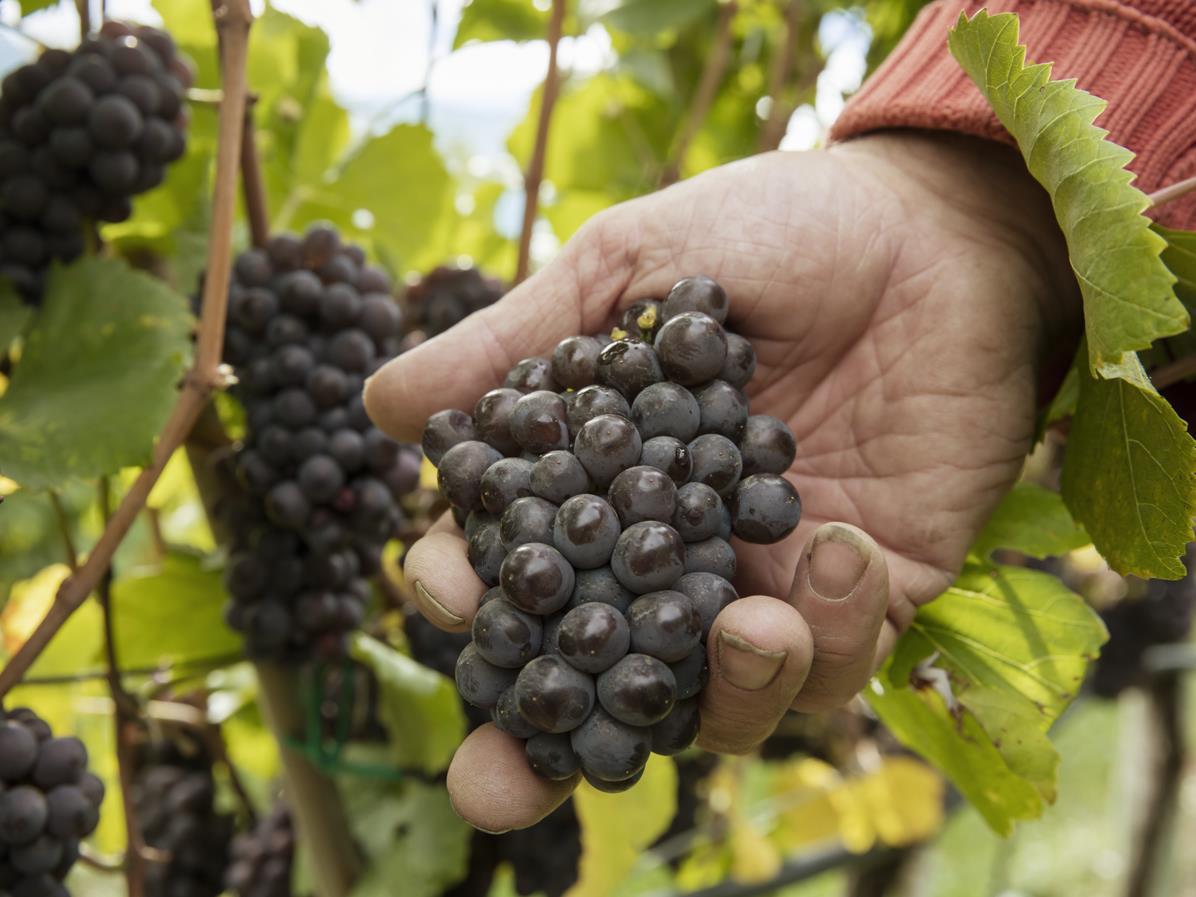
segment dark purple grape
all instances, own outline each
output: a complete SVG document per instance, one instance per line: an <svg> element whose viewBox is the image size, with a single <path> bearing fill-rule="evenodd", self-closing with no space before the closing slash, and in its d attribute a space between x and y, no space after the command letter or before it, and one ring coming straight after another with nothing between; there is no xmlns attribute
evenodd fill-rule
<svg viewBox="0 0 1196 897"><path fill-rule="evenodd" d="M632 726L650 726L664 719L672 708L677 694L677 683L669 666L654 657L638 653L633 653L625 656L597 678L596 688L599 704L615 719Z"/></svg>
<svg viewBox="0 0 1196 897"><path fill-rule="evenodd" d="M623 470L636 464L641 456L642 440L634 425L628 418L605 414L595 417L581 427L574 445L574 453L581 462L595 484L600 488L605 488Z"/></svg>
<svg viewBox="0 0 1196 897"><path fill-rule="evenodd" d="M690 599L681 592L666 590L643 595L633 602L627 612L631 633L632 648L635 652L649 655L667 663L677 662L685 657L699 644L702 631L702 621Z"/></svg>
<svg viewBox="0 0 1196 897"><path fill-rule="evenodd" d="M607 781L591 775L583 770L582 774L585 781L589 786L600 792L613 794L625 792L636 785L643 778L644 768L642 768L629 778L617 781Z"/></svg>
<svg viewBox="0 0 1196 897"><path fill-rule="evenodd" d="M303 462L298 472L298 482L306 497L312 502L318 504L330 501L344 485L344 473L334 459L325 454L314 454ZM326 442L326 436L320 429L311 431Z"/></svg>
<svg viewBox="0 0 1196 897"><path fill-rule="evenodd" d="M609 566L595 569L576 571L574 588L568 607L573 608L591 602L598 602L609 605L623 614L636 596L620 583Z"/></svg>
<svg viewBox="0 0 1196 897"><path fill-rule="evenodd" d="M510 425L511 414L516 403L522 394L518 390L511 388L500 388L488 392L479 399L474 409L474 422L479 439L483 440L505 455L514 455L520 451L520 447L511 434Z"/></svg>
<svg viewBox="0 0 1196 897"><path fill-rule="evenodd" d="M588 776L607 782L617 782L629 779L641 772L649 757L651 734L649 729L628 725L617 720L599 706L571 735L571 744L580 761L581 766Z"/></svg>
<svg viewBox="0 0 1196 897"><path fill-rule="evenodd" d="M10 720L0 723L0 778L7 782L15 782L21 780L31 772L38 757L38 741L29 729L19 723Z"/></svg>
<svg viewBox="0 0 1196 897"><path fill-rule="evenodd" d="M742 460L737 446L729 439L723 435L711 433L699 436L688 445L693 463L691 481L707 484L721 496L729 496L739 480L742 469Z"/></svg>
<svg viewBox="0 0 1196 897"><path fill-rule="evenodd" d="M624 527L644 521L653 520L671 524L676 507L677 489L672 479L662 471L650 466L634 466L620 473L610 485L609 500Z"/></svg>
<svg viewBox="0 0 1196 897"><path fill-rule="evenodd" d="M743 389L751 379L756 369L756 356L750 341L740 335L728 332L726 336L727 342L727 351L725 360L722 368L716 378L726 382L739 389Z"/></svg>
<svg viewBox="0 0 1196 897"><path fill-rule="evenodd" d="M743 476L747 477L756 474L783 474L792 464L796 455L796 443L792 433L784 422L767 415L751 415L747 420L739 445L743 466Z"/></svg>
<svg viewBox="0 0 1196 897"><path fill-rule="evenodd" d="M766 544L777 542L793 532L801 519L801 503L799 495L790 482L782 477L772 474L756 474L743 479L736 488L731 505L732 528L736 536L748 542Z"/></svg>
<svg viewBox="0 0 1196 897"><path fill-rule="evenodd" d="M618 340L603 348L599 356L597 364L597 378L599 383L616 389L631 401L646 387L665 378L655 351L650 344L633 340Z"/></svg>
<svg viewBox="0 0 1196 897"><path fill-rule="evenodd" d="M102 802L106 791L103 781L97 776L89 772L84 774L78 781L77 786L94 806L98 808Z"/></svg>
<svg viewBox="0 0 1196 897"><path fill-rule="evenodd" d="M479 608L472 625L473 642L479 654L492 664L506 668L520 668L540 652L542 636L542 623L540 618L520 610L507 598L498 598Z"/></svg>
<svg viewBox="0 0 1196 897"><path fill-rule="evenodd" d="M45 791L57 786L75 782L86 770L88 754L83 742L77 738L69 736L52 738L41 745L38 757L31 775L32 783Z"/></svg>
<svg viewBox="0 0 1196 897"><path fill-rule="evenodd" d="M485 443L473 440L458 443L447 450L442 456L438 469L438 483L441 494L454 505L466 510L476 510L481 508L481 480L487 468L501 457L498 451Z"/></svg>
<svg viewBox="0 0 1196 897"><path fill-rule="evenodd" d="M448 450L459 443L478 440L472 418L464 412L456 409L449 409L434 413L429 417L421 439L421 446L425 455L433 465L439 466L441 459ZM339 372L335 367L327 370Z"/></svg>
<svg viewBox="0 0 1196 897"><path fill-rule="evenodd" d="M520 545L537 542L552 545L554 541L554 524L558 509L556 505L534 496L515 499L504 511L500 519L500 527L502 542L508 552Z"/></svg>
<svg viewBox="0 0 1196 897"><path fill-rule="evenodd" d="M506 598L502 590L501 586L495 586L488 589L479 600L479 608L490 602L502 598Z"/></svg>
<svg viewBox="0 0 1196 897"><path fill-rule="evenodd" d="M99 819L98 805L92 802L82 789L74 785L61 785L49 791L46 795L47 811L46 832L60 839L82 838L94 831Z"/></svg>
<svg viewBox="0 0 1196 897"><path fill-rule="evenodd" d="M679 486L687 482L692 472L692 460L688 445L672 437L666 436L658 436L644 441L639 463L644 466L654 467L664 472Z"/></svg>
<svg viewBox="0 0 1196 897"><path fill-rule="evenodd" d="M685 544L685 573L706 572L715 574L729 581L734 578L736 570L736 557L733 547L725 540L716 536L703 541Z"/></svg>
<svg viewBox="0 0 1196 897"><path fill-rule="evenodd" d="M676 697L678 701L688 699L699 694L706 684L708 677L707 651L704 644L699 644L682 660L669 664L669 668L673 673L676 684Z"/></svg>
<svg viewBox="0 0 1196 897"><path fill-rule="evenodd" d="M655 521L647 521L634 524L623 531L618 540L612 556L611 567L619 582L635 594L643 594L668 588L684 573L686 547L678 533L669 525Z"/></svg>
<svg viewBox="0 0 1196 897"><path fill-rule="evenodd" d="M120 149L132 146L140 135L143 125L143 116L131 100L119 95L111 94L101 98L92 105L89 113L88 126L93 138L99 145L115 149Z"/></svg>
<svg viewBox="0 0 1196 897"><path fill-rule="evenodd" d="M627 418L631 418L631 406L621 393L611 387L594 385L585 387L572 395L568 405L568 420L570 431L575 434L590 420L600 415L611 414Z"/></svg>
<svg viewBox="0 0 1196 897"><path fill-rule="evenodd" d="M271 402L272 418L280 424L292 430L299 430L314 423L318 411L311 399L304 390L296 388L287 388L278 393Z"/></svg>
<svg viewBox="0 0 1196 897"><path fill-rule="evenodd" d="M462 528L466 539L471 539L476 532L482 527L497 524L499 519L486 511L474 511L469 513L462 524Z"/></svg>
<svg viewBox="0 0 1196 897"><path fill-rule="evenodd" d="M36 105L54 126L73 126L85 121L95 99L93 92L82 80L70 77L56 79L39 95Z"/></svg>
<svg viewBox="0 0 1196 897"><path fill-rule="evenodd" d="M551 362L545 358L537 357L530 357L521 360L514 365L506 376L503 386L515 389L522 393L528 393L536 391L554 391L558 388L551 374Z"/></svg>
<svg viewBox="0 0 1196 897"><path fill-rule="evenodd" d="M29 785L19 785L0 794L0 842L12 846L31 843L43 829L47 821L48 813L47 801L42 791Z"/></svg>
<svg viewBox="0 0 1196 897"><path fill-rule="evenodd" d="M662 382L650 385L638 394L632 404L631 417L644 440L659 436L670 436L687 443L698 434L701 417L698 401L688 389L673 382Z"/></svg>
<svg viewBox="0 0 1196 897"><path fill-rule="evenodd" d="M574 572L572 567L558 551L550 545L541 543L528 543L517 547L508 554L502 565L500 581L506 596L518 607L528 612L543 615L551 614L565 606L571 595L574 584Z"/></svg>
<svg viewBox="0 0 1196 897"><path fill-rule="evenodd" d="M335 332L355 324L360 317L363 303L361 297L353 287L343 283L332 283L325 289L323 299L319 306L320 321L328 332Z"/></svg>
<svg viewBox="0 0 1196 897"><path fill-rule="evenodd" d="M8 215L21 220L34 220L42 214L49 200L50 195L41 180L33 176L21 176L8 181L0 191L0 202Z"/></svg>
<svg viewBox="0 0 1196 897"><path fill-rule="evenodd" d="M310 374L306 386L307 390L319 408L328 408L340 405L348 396L348 377L342 370L328 365L317 365Z"/></svg>
<svg viewBox="0 0 1196 897"><path fill-rule="evenodd" d="M531 489L534 494L556 504L561 504L569 498L592 491L594 487L584 467L575 455L568 451L560 450L546 453L536 461L533 467L531 477Z"/></svg>
<svg viewBox="0 0 1196 897"><path fill-rule="evenodd" d="M510 415L510 431L512 436L522 448L537 455L560 449L567 449L569 445L566 402L554 392L539 390L523 395L515 404Z"/></svg>
<svg viewBox="0 0 1196 897"><path fill-rule="evenodd" d="M572 336L561 341L554 349L551 362L552 377L558 388L579 389L591 385L595 380L597 359L602 347L597 338L586 336Z"/></svg>
<svg viewBox="0 0 1196 897"><path fill-rule="evenodd" d="M673 588L689 597L700 617L702 625L702 639L706 639L717 616L725 607L738 598L738 594L730 582L722 577L708 572L688 572L678 580Z"/></svg>
<svg viewBox="0 0 1196 897"><path fill-rule="evenodd" d="M616 511L604 500L590 493L571 497L557 510L553 530L553 544L574 567L580 569L591 569L603 566L608 563L621 530Z"/></svg>
<svg viewBox="0 0 1196 897"><path fill-rule="evenodd" d="M401 315L399 308L390 296L382 293L369 293L364 296L360 310L359 325L377 343L397 335L400 329Z"/></svg>
<svg viewBox="0 0 1196 897"><path fill-rule="evenodd" d="M727 351L726 335L720 323L710 316L694 312L686 312L670 316L656 337L655 346L663 371L671 380L684 386L695 386L713 379L722 370Z"/></svg>
<svg viewBox="0 0 1196 897"><path fill-rule="evenodd" d="M573 667L587 673L598 674L610 668L626 655L630 645L630 630L626 619L620 611L605 603L587 602L576 607L566 613L557 632L557 652Z"/></svg>
<svg viewBox="0 0 1196 897"><path fill-rule="evenodd" d="M365 459L365 445L363 437L357 431L345 428L334 431L329 438L327 450L330 455L345 473L354 473L363 466Z"/></svg>
<svg viewBox="0 0 1196 897"><path fill-rule="evenodd" d="M31 842L10 848L6 861L19 872L26 876L36 876L50 873L57 867L62 857L63 845L60 840L48 834L41 834Z"/></svg>
<svg viewBox="0 0 1196 897"><path fill-rule="evenodd" d="M488 468L481 481L481 501L486 510L493 514L502 514L511 503L517 499L533 495L531 485L533 466L532 462L519 458L502 458Z"/></svg>
<svg viewBox="0 0 1196 897"><path fill-rule="evenodd" d="M495 666L484 659L471 641L462 651L455 665L455 679L458 691L463 699L468 703L483 710L489 710L496 705L503 692L515 684L517 674L515 670Z"/></svg>
<svg viewBox="0 0 1196 897"><path fill-rule="evenodd" d="M713 279L705 275L697 275L682 279L674 286L666 298L663 309L663 317L666 322L679 314L695 312L707 315L720 324L725 323L729 306L728 298L722 287Z"/></svg>
<svg viewBox="0 0 1196 897"><path fill-rule="evenodd" d="M323 224L317 224L310 227L303 237L301 243L302 264L309 269L318 270L330 260L341 248L340 238L336 230L331 225Z"/></svg>
<svg viewBox="0 0 1196 897"><path fill-rule="evenodd" d="M521 716L542 731L559 734L574 730L588 718L595 705L595 685L590 676L575 669L557 655L543 655L530 661L519 673L515 685L516 702Z"/></svg>
<svg viewBox="0 0 1196 897"><path fill-rule="evenodd" d="M719 495L710 487L702 483L687 483L677 489L675 513L671 522L685 542L702 541L718 534L722 531L725 521L729 521L729 512Z"/></svg>
<svg viewBox="0 0 1196 897"><path fill-rule="evenodd" d="M296 270L287 274L280 280L278 289L282 310L288 314L301 317L311 315L317 310L322 294L322 284L312 272L305 270Z"/></svg>
<svg viewBox="0 0 1196 897"><path fill-rule="evenodd" d="M95 153L95 146L88 130L82 126L71 128L59 128L52 132L50 137L49 150L55 161L64 166L75 168L84 167Z"/></svg>
<svg viewBox="0 0 1196 897"><path fill-rule="evenodd" d="M653 752L667 756L675 755L689 747L697 738L700 720L698 698L677 701L669 715L651 728L651 748Z"/></svg>
<svg viewBox="0 0 1196 897"><path fill-rule="evenodd" d="M698 391L696 395L701 414L700 430L704 434L714 433L722 435L736 443L743 435L748 417L748 403L744 393L722 381L714 381Z"/></svg>
<svg viewBox="0 0 1196 897"><path fill-rule="evenodd" d="M88 86L95 93L106 93L115 88L117 81L116 74L108 60L100 56L92 54L75 55L68 67L68 73L74 78Z"/></svg>
<svg viewBox="0 0 1196 897"><path fill-rule="evenodd" d="M569 736L564 734L539 733L527 740L526 751L529 765L533 771L542 777L555 781L564 781L575 775L579 769L579 761L573 750Z"/></svg>
<svg viewBox="0 0 1196 897"><path fill-rule="evenodd" d="M493 586L498 583L502 563L506 555L506 549L502 541L500 529L497 524L492 523L478 527L468 538L467 547L467 558L478 577L487 585Z"/></svg>
<svg viewBox="0 0 1196 897"><path fill-rule="evenodd" d="M339 332L331 338L327 350L327 357L330 362L343 370L351 372L368 373L375 358L374 347L369 337L360 330L354 329Z"/></svg>
<svg viewBox="0 0 1196 897"><path fill-rule="evenodd" d="M515 688L511 687L504 691L495 706L491 711L491 717L496 728L513 737L523 739L530 739L540 734L538 729L523 717L518 708Z"/></svg>

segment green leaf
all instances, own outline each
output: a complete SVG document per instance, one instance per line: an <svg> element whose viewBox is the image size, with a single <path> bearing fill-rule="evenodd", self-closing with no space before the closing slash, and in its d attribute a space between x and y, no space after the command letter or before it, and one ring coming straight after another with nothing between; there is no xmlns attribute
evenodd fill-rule
<svg viewBox="0 0 1196 897"><path fill-rule="evenodd" d="M399 766L415 766L432 773L446 768L465 731L465 722L454 684L451 680L421 665L408 656L362 633L356 633L351 643L351 655L370 669L378 679L381 690L379 714L390 735L391 746L395 761Z"/></svg>
<svg viewBox="0 0 1196 897"><path fill-rule="evenodd" d="M1057 493L1032 483L1024 482L1016 485L1004 498L993 513L972 546L972 552L985 559L997 548L1013 549L1039 559L1051 556L1057 556L1090 543L1087 534L1073 520L1061 496Z"/></svg>
<svg viewBox="0 0 1196 897"><path fill-rule="evenodd" d="M609 26L622 31L643 36L653 36L668 29L682 29L704 16L717 7L717 0L626 0L600 17L600 21Z"/></svg>
<svg viewBox="0 0 1196 897"><path fill-rule="evenodd" d="M524 41L546 38L549 11L537 9L530 0L472 0L463 7L453 44L454 50L471 41L484 41L503 40Z"/></svg>
<svg viewBox="0 0 1196 897"><path fill-rule="evenodd" d="M1177 296L1191 315L1196 309L1196 232L1173 230L1155 224L1154 228L1168 243L1162 254L1162 260L1177 279L1175 290ZM1196 354L1196 332L1190 329L1184 333L1168 339L1166 344L1171 353L1177 357Z"/></svg>
<svg viewBox="0 0 1196 897"><path fill-rule="evenodd" d="M178 384L190 356L192 319L185 298L159 281L112 259L83 258L66 268L55 268L50 275L42 308L26 338L25 349L6 394L0 398L0 472L30 489L57 485L73 477L95 477L147 462L155 439L177 395Z"/></svg>
<svg viewBox="0 0 1196 897"><path fill-rule="evenodd" d="M136 667L171 664L238 653L242 642L226 625L223 618L225 595L219 571L202 563L196 556L170 552L154 570L136 570L115 580L112 591L113 618L121 666ZM178 625L181 620L187 621L185 626Z"/></svg>
<svg viewBox="0 0 1196 897"><path fill-rule="evenodd" d="M1154 390L1135 356L1130 356L1134 364L1123 371L1127 379L1102 380L1081 371L1078 403L1069 432L1062 473L1062 494L1073 516L1084 525L1097 549L1117 572L1149 578L1179 579L1186 574L1181 558L1192 535L1192 519L1196 511L1196 444L1171 405Z"/></svg>
<svg viewBox="0 0 1196 897"><path fill-rule="evenodd" d="M672 758L652 755L642 778L632 789L616 794L602 793L586 783L580 786L573 797L581 828L582 851L578 881L569 892L569 897L605 897L621 893L620 886L634 867L639 856L666 831L676 811L677 771Z"/></svg>
<svg viewBox="0 0 1196 897"><path fill-rule="evenodd" d="M1091 370L1110 377L1112 368L1125 363L1127 353L1149 347L1153 341L1188 329L1189 315L1171 291L1175 280L1159 257L1165 245L1142 213L1150 205L1145 195L1131 184L1133 175L1125 168L1134 156L1127 150L1105 139L1108 133L1092 123L1108 104L1076 87L1074 80L1050 81L1050 64L1026 65L1025 47L1018 44L1018 18L1012 14L990 16L983 10L970 19L962 14L948 41L952 53L990 103L999 120L1015 138L1030 172L1049 193L1082 291Z"/></svg>
<svg viewBox="0 0 1196 897"><path fill-rule="evenodd" d="M6 600L9 587L13 581L28 577L50 564L63 562L66 558L64 544L58 520L47 493L20 489L5 498L0 507L0 603ZM59 501L67 517L70 534L76 545L86 544L93 534L85 531L80 519L95 497L95 491L90 485L77 481L60 492Z"/></svg>
<svg viewBox="0 0 1196 897"><path fill-rule="evenodd" d="M25 329L33 315L33 309L22 301L7 282L0 282L0 356L4 355L12 343Z"/></svg>
<svg viewBox="0 0 1196 897"><path fill-rule="evenodd" d="M60 0L20 0L20 4L21 14L24 16L56 6Z"/></svg>
<svg viewBox="0 0 1196 897"><path fill-rule="evenodd" d="M1023 568L968 565L948 592L921 608L910 630L904 635L868 699L901 742L938 765L999 833L1009 833L1015 820L1035 818L1054 797L1057 757L1045 734L1079 690L1088 665L1108 636L1102 623L1083 600L1050 575Z"/></svg>
<svg viewBox="0 0 1196 897"><path fill-rule="evenodd" d="M405 897L436 897L465 876L472 830L453 810L446 790L440 786L411 781L399 786L385 785L366 779L354 779L341 782L348 817L352 820L354 832L371 861L368 869L351 891L351 897L392 897L400 893Z"/></svg>

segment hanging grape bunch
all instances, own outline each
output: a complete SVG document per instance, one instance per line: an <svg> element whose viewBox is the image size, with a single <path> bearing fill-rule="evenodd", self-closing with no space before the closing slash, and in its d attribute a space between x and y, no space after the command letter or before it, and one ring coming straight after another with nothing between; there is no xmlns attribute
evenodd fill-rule
<svg viewBox="0 0 1196 897"><path fill-rule="evenodd" d="M398 350L400 315L386 273L366 264L360 248L342 244L335 229L317 224L301 238L283 233L272 238L267 248L245 251L234 262L224 356L238 378L232 392L246 407L247 431L234 461L246 497L227 518L233 544L225 581L232 598L225 616L232 627L244 633L250 656L305 660L315 651L330 657L343 651L343 636L360 624L369 593L368 578L378 571L381 549L401 522L397 498L416 486L418 470L407 451L372 426L360 398L364 379Z"/></svg>
<svg viewBox="0 0 1196 897"><path fill-rule="evenodd" d="M79 856L79 841L95 830L104 793L102 781L87 770L88 755L84 744L75 737L53 737L49 726L30 709L17 708L0 715L0 778L4 785L0 800L0 892L20 897L67 897L68 892L62 882Z"/></svg>
<svg viewBox="0 0 1196 897"><path fill-rule="evenodd" d="M22 66L5 77L0 87L0 270L29 303L40 300L46 268L54 261L69 262L84 252L87 221L118 222L131 216L131 198L162 183L167 165L184 155L187 112L184 101L192 76L188 63L178 55L172 38L163 30L108 21L97 36L84 40L74 52L47 49L36 62Z"/></svg>
<svg viewBox="0 0 1196 897"><path fill-rule="evenodd" d="M451 328L471 314L496 302L503 294L504 290L500 282L493 278L485 277L476 267L460 268L449 266L439 266L408 287L403 300L407 311L407 329L409 333L420 332L425 338L433 337Z"/></svg>
<svg viewBox="0 0 1196 897"><path fill-rule="evenodd" d="M422 445L467 536L469 561L488 589L455 669L458 688L467 702L490 711L497 728L525 740L530 767L547 779L565 779L580 770L589 782L604 790L623 790L637 781L651 751L674 755L695 740L698 726L698 697L707 677L705 641L715 617L737 595L731 583L737 562L730 535L755 543L774 543L794 531L801 514L800 496L782 475L795 459L795 440L785 423L765 415L751 415L742 389L755 371L755 355L748 340L724 330L728 298L717 282L701 276L679 281L663 303L642 302L625 312L613 341L588 335L566 338L548 358L524 358L510 371L503 386L482 396L470 414L452 409L429 418Z"/></svg>
<svg viewBox="0 0 1196 897"><path fill-rule="evenodd" d="M259 820L253 830L236 836L232 848L232 861L227 870L226 885L229 892L239 897L294 897L292 886L292 872L295 843L295 835L292 815L286 803L279 800L267 816Z"/></svg>

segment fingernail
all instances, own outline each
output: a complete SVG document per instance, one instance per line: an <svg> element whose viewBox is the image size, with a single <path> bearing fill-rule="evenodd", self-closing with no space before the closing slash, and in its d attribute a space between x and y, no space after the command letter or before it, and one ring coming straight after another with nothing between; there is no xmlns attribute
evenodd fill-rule
<svg viewBox="0 0 1196 897"><path fill-rule="evenodd" d="M760 648L726 629L719 632L718 647L719 670L724 679L739 688L749 691L757 691L766 687L777 677L788 653L784 651L771 651Z"/></svg>
<svg viewBox="0 0 1196 897"><path fill-rule="evenodd" d="M837 601L845 599L851 595L863 576L870 562L871 554L870 547L854 528L833 524L820 527L814 537L808 569L809 587L819 596L826 600Z"/></svg>
<svg viewBox="0 0 1196 897"><path fill-rule="evenodd" d="M421 611L433 623L443 627L460 626L465 622L464 618L454 613L438 601L418 579L414 585Z"/></svg>

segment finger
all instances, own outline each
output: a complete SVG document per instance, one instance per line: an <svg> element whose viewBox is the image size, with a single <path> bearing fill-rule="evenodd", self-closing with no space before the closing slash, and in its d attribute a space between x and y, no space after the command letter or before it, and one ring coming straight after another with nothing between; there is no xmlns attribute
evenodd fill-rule
<svg viewBox="0 0 1196 897"><path fill-rule="evenodd" d="M468 631L486 586L473 570L468 560L466 542L460 535L447 532L434 532L420 538L409 550L404 567L404 576L413 588L418 608L427 619L439 628L452 632Z"/></svg>
<svg viewBox="0 0 1196 897"><path fill-rule="evenodd" d="M824 710L843 705L865 687L873 671L878 653L878 645L889 602L889 580L887 564L879 546L859 528L841 523L828 523L816 530L799 562L789 600L810 627L814 642L814 657L809 676L794 705L794 709L805 711Z"/></svg>
<svg viewBox="0 0 1196 897"><path fill-rule="evenodd" d="M793 606L774 598L752 595L733 602L715 620L708 641L709 682L702 696L699 744L709 750L725 753L742 753L751 749L768 736L791 705L806 679L814 652L812 634Z"/></svg>
<svg viewBox="0 0 1196 897"><path fill-rule="evenodd" d="M457 750L447 774L447 789L454 808L461 817L475 827L493 834L530 826L544 818L564 801L576 786L579 777L560 782L550 781L535 774L527 763L523 742L501 732L491 724L486 724L470 734Z"/></svg>
<svg viewBox="0 0 1196 897"><path fill-rule="evenodd" d="M627 219L630 203L608 211L583 228L554 261L515 288L494 305L470 316L446 333L420 345L387 363L367 381L363 400L372 419L383 430L401 441L416 441L429 414L445 408L472 409L479 395L501 383L510 367L521 358L548 352L565 336L594 332L602 326L633 275L634 256L628 248Z"/></svg>

